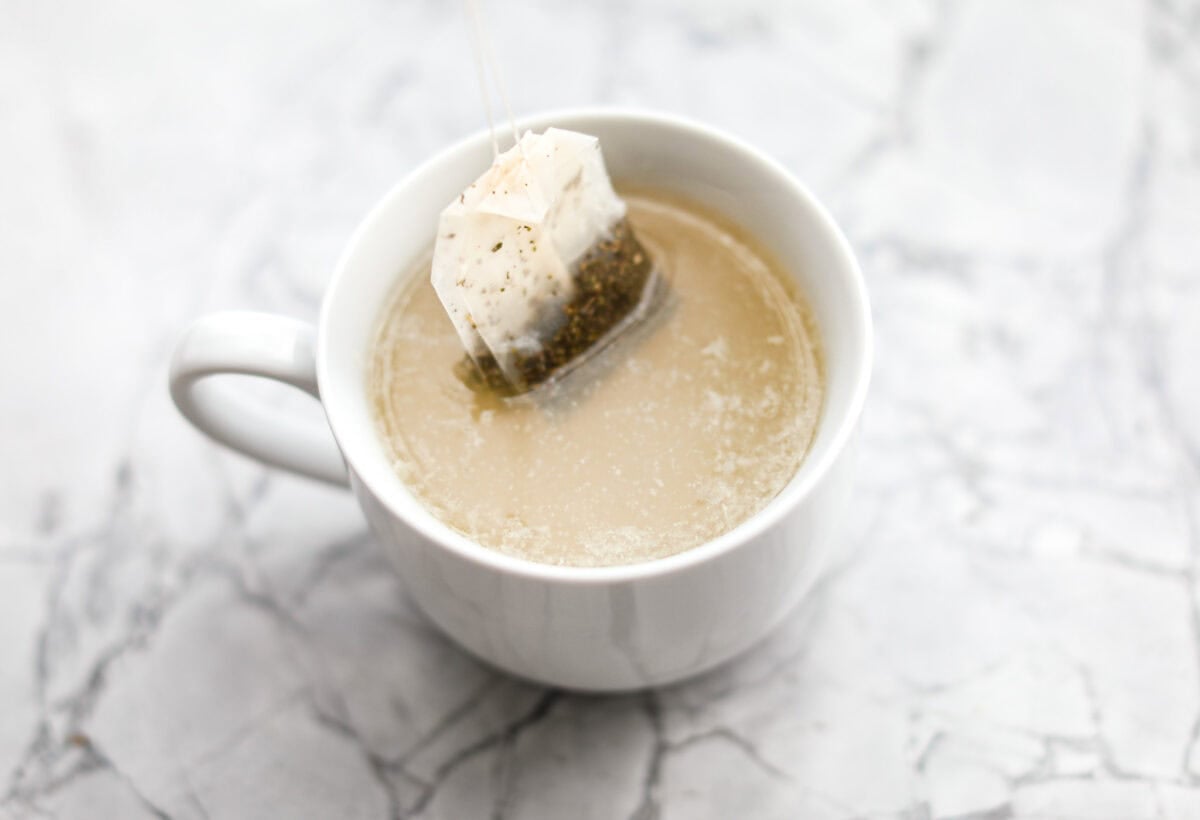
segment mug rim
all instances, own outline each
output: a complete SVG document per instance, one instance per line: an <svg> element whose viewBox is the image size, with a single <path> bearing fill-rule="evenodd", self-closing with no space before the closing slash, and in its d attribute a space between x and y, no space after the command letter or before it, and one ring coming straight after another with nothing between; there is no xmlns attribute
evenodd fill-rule
<svg viewBox="0 0 1200 820"><path fill-rule="evenodd" d="M546 127L560 121L590 118L665 126L718 143L724 149L762 165L785 183L790 193L810 210L820 231L830 238L851 285L852 309L861 314L861 352L857 360L841 366L855 368L853 388L846 410L837 421L828 445L815 461L806 455L788 484L762 509L723 534L669 556L632 563L603 566L581 566L548 564L513 556L485 546L454 530L417 502L415 515L399 509L388 495L366 481L347 449L327 401L321 400L328 424L353 475L392 515L435 544L465 560L507 574L534 580L583 585L645 580L679 572L735 551L775 526L817 488L850 443L863 409L869 385L874 351L873 326L864 276L847 238L823 204L780 162L738 137L683 116L628 107L585 106L542 111L516 118L518 129ZM340 280L346 276L357 247L382 217L387 207L424 169L491 138L489 129L482 129L456 141L422 161L388 189L359 223L342 251L324 293L317 325L317 379L319 388L331 382L324 376L329 365L328 329Z"/></svg>

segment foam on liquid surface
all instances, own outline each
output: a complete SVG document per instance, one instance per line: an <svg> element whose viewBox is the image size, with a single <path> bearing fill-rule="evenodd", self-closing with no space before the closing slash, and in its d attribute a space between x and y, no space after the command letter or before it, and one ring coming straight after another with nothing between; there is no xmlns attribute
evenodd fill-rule
<svg viewBox="0 0 1200 820"><path fill-rule="evenodd" d="M503 552L546 563L591 566L629 563L672 555L726 532L765 506L791 480L810 443L819 417L823 388L815 332L793 284L742 235L689 205L655 195L627 195L628 216L641 239L671 281L678 300L663 315L542 395L505 400L473 393L453 375L463 348L427 279L428 260L406 278L384 313L369 380L379 426L397 471L414 495L437 517L474 540Z"/></svg>

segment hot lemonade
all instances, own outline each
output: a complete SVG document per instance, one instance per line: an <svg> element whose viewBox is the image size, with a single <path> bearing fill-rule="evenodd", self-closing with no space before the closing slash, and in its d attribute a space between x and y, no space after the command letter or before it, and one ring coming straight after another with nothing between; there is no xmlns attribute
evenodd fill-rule
<svg viewBox="0 0 1200 820"><path fill-rule="evenodd" d="M502 552L545 563L584 566L624 564L672 555L724 533L763 508L793 477L814 435L824 391L817 338L805 304L790 282L747 237L694 205L656 194L624 193L634 230L671 282L676 298L651 321L539 395L505 399L469 388L456 374L463 348L429 281L427 259L402 282L383 315L368 379L379 428L400 478L433 515L471 539Z"/></svg>

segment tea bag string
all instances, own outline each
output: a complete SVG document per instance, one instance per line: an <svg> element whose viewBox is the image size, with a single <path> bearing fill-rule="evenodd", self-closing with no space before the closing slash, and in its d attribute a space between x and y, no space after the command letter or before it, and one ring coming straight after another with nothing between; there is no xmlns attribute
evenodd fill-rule
<svg viewBox="0 0 1200 820"><path fill-rule="evenodd" d="M491 138L494 159L500 155L499 143L497 138L487 80L489 75L500 99L509 123L514 145L520 146L520 142L504 81L492 56L489 39L486 34L481 10L477 0L464 0L472 42L472 51L476 68L477 78Z"/></svg>

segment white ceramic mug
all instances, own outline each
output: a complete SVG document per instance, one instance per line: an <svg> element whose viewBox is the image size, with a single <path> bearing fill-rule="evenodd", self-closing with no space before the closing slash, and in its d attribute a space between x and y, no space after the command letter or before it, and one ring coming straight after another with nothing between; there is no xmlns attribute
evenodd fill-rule
<svg viewBox="0 0 1200 820"><path fill-rule="evenodd" d="M787 487L759 513L710 543L651 562L599 568L560 567L529 562L479 546L439 521L416 501L392 469L373 422L365 379L373 333L387 294L431 244L439 212L491 162L490 137L482 132L438 154L392 189L355 232L327 289L316 328L297 320L256 313L222 313L202 318L183 335L171 364L170 385L176 405L193 424L217 440L259 460L326 481L350 484L377 538L421 610L453 639L488 662L527 679L580 690L615 691L670 683L712 668L758 642L798 603L830 562L836 521L846 505L853 467L854 440L869 381L873 337L864 281L848 243L826 211L785 169L755 149L706 127L668 116L602 109L546 113L521 122L522 130L558 126L598 136L612 176L675 192L708 204L751 230L794 275L813 306L822 339L827 386L821 418L809 455ZM258 375L295 385L321 400L330 429L306 425L250 402L208 377L222 374Z"/></svg>

